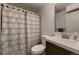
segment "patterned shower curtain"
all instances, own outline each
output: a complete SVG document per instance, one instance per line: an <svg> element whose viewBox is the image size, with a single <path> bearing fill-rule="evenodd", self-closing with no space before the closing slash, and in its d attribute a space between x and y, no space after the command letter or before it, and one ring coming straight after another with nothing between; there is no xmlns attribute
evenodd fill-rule
<svg viewBox="0 0 79 59"><path fill-rule="evenodd" d="M17 8L17 7L6 4L1 4L0 7L1 12L0 15L1 13L0 19L0 23L1 23L0 27L0 31L1 31L3 35L2 36L1 43L3 44L0 44L1 50L0 49L1 53L0 54L9 55L18 55L31 54L31 49L33 46L38 44L39 42L40 44L40 37L41 39L40 34L40 19L39 15L33 12L29 11L19 8Z"/></svg>
<svg viewBox="0 0 79 59"><path fill-rule="evenodd" d="M2 36L1 33L2 35L1 30L1 3L0 5L0 56L2 53L2 47L1 36Z"/></svg>
<svg viewBox="0 0 79 59"><path fill-rule="evenodd" d="M41 39L40 34L40 19L39 15L33 12L29 11L27 11L27 16L26 14L27 19L26 23L27 22L26 28L27 26L27 40L28 38L27 42L28 44L27 43L28 50L28 54L31 54L31 48L39 43L40 43L40 37Z"/></svg>
<svg viewBox="0 0 79 59"><path fill-rule="evenodd" d="M25 32L25 10L24 10L20 8L15 7L7 4L3 4L2 7L2 34L3 32L2 41L2 51L3 49L2 54L9 54L12 55L10 54L14 55L12 54L17 55L22 54L20 55L25 54L26 54L26 40L25 35L26 37Z"/></svg>

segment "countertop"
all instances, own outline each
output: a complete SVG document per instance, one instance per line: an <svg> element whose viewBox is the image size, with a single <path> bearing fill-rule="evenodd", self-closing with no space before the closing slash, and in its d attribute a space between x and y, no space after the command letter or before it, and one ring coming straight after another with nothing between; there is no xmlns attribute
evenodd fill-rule
<svg viewBox="0 0 79 59"><path fill-rule="evenodd" d="M55 36L48 36L44 35L42 36L46 38L46 42L47 41L51 43L61 47L73 52L77 54L79 54L79 41L76 41L71 39L67 39Z"/></svg>

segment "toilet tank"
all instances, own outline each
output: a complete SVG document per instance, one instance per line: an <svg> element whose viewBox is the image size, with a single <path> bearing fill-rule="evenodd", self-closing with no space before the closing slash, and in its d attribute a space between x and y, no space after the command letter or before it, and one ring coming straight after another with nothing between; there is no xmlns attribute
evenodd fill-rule
<svg viewBox="0 0 79 59"><path fill-rule="evenodd" d="M42 44L46 46L46 38L45 37L41 37Z"/></svg>

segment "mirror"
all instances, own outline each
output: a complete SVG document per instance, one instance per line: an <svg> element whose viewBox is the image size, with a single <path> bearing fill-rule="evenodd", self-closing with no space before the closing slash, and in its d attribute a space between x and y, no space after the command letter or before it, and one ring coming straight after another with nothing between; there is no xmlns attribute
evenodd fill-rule
<svg viewBox="0 0 79 59"><path fill-rule="evenodd" d="M60 3L56 5L55 10L55 31L58 32L62 32L66 31L66 8L65 7L66 3ZM64 6L63 7L63 5L64 5Z"/></svg>
<svg viewBox="0 0 79 59"><path fill-rule="evenodd" d="M58 32L73 32L71 33L75 32L79 32L79 8L76 8L76 9L69 12L66 11L68 6L72 4L70 3L58 3L55 8L55 12L56 10L55 15L55 31Z"/></svg>

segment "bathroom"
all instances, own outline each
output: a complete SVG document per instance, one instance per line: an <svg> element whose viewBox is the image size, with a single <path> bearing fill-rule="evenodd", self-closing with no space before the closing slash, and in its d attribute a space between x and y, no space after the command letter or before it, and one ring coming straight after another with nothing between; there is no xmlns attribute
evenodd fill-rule
<svg viewBox="0 0 79 59"><path fill-rule="evenodd" d="M78 55L79 53L79 32L78 34L79 30L78 26L79 21L78 18L79 20L79 8L78 3L0 3L0 55Z"/></svg>

